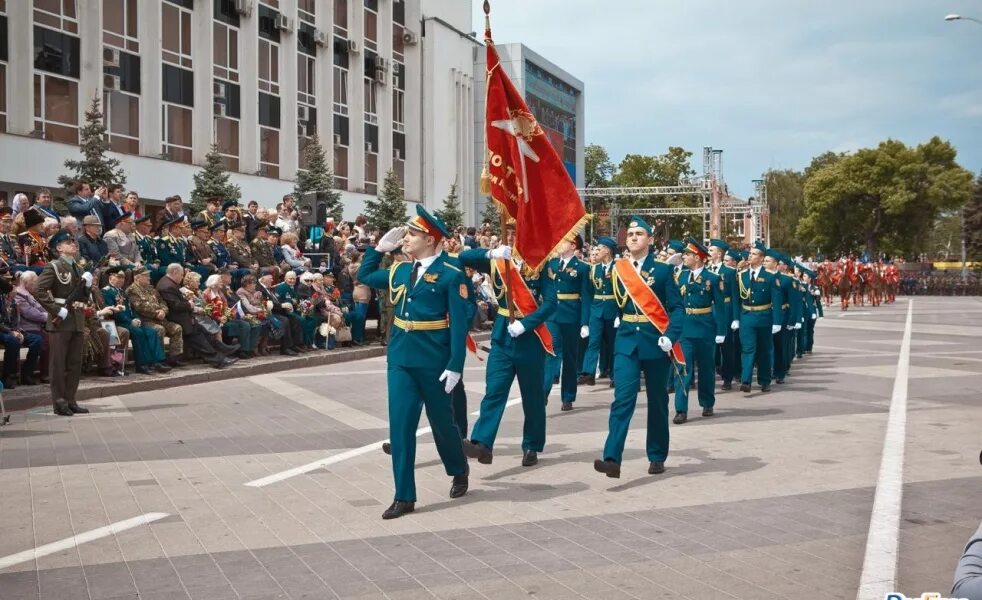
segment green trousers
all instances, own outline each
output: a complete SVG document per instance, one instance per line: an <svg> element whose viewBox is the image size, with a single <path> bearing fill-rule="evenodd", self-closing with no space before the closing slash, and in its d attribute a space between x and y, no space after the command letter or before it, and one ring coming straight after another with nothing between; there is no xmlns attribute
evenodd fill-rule
<svg viewBox="0 0 982 600"><path fill-rule="evenodd" d="M636 405L640 389L640 373L644 373L648 408L647 421L646 451L649 462L663 462L667 459L669 445L668 396L666 389L670 365L669 357L640 361L635 350L631 355L615 354L614 358L613 373L615 384L614 400L611 406L609 420L609 433L604 447L603 456L605 460L612 460L618 463L622 462L624 446Z"/></svg>
<svg viewBox="0 0 982 600"><path fill-rule="evenodd" d="M699 406L706 408L712 408L715 404L715 357L716 345L714 339L688 338L682 338L681 345L687 364L687 368L681 385L676 384L675 395L675 412L687 412L689 388L694 375L693 366L698 373L697 389Z"/></svg>
<svg viewBox="0 0 982 600"><path fill-rule="evenodd" d="M522 450L540 452L544 450L546 423L545 398L542 385L545 367L546 354L537 340L523 340L518 344L492 344L486 367L486 393L480 405L480 413L471 433L470 440L492 449L503 415L512 383L517 376L521 395L524 418Z"/></svg>

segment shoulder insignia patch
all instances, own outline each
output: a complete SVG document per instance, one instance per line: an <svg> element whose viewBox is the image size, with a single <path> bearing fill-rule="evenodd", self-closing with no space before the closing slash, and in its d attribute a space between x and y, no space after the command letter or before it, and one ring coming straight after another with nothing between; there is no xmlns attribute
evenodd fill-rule
<svg viewBox="0 0 982 600"><path fill-rule="evenodd" d="M469 293L467 285L463 283L462 282L459 286L459 293L461 297L461 298L466 299L465 300L469 298Z"/></svg>

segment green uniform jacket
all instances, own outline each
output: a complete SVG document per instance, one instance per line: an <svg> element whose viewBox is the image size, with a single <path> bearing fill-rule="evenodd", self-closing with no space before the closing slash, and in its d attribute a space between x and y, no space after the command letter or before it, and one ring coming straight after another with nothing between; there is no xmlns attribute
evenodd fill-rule
<svg viewBox="0 0 982 600"><path fill-rule="evenodd" d="M34 295L37 300L48 313L48 319L46 325L46 331L83 331L85 327L85 320L83 310L74 308L73 303L83 301L82 295L84 282L81 278L81 272L77 264L71 264L59 257L47 264L37 280ZM56 319L58 314L62 308L67 308L68 316L64 320Z"/></svg>
<svg viewBox="0 0 982 600"><path fill-rule="evenodd" d="M411 368L441 368L462 374L466 351L466 338L470 323L467 317L470 292L462 272L444 253L440 254L414 286L410 287L412 264L407 262L398 263L390 270L380 270L380 264L384 255L373 248L367 248L357 275L357 280L370 287L387 291L391 296L396 319L409 322L425 322L450 321L446 328L408 331L398 326L393 326L388 347L387 360L392 365Z"/></svg>
<svg viewBox="0 0 982 600"><path fill-rule="evenodd" d="M168 235L156 238L156 250L158 259L163 268L171 264L179 264L184 265L187 261L186 243L182 240L176 239Z"/></svg>
<svg viewBox="0 0 982 600"><path fill-rule="evenodd" d="M637 350L639 360L648 360L667 357L667 354L658 347L657 342L661 335L667 336L674 345L681 337L685 313L679 286L675 283L675 272L671 265L657 260L649 253L641 264L641 277L655 293L669 318L669 325L666 332L659 332L655 326L646 319L636 322L625 321L624 316L637 318L644 315L643 311L635 305L629 296L625 285L618 277L614 277L614 293L620 308L621 320L615 339L614 353L629 356Z"/></svg>
<svg viewBox="0 0 982 600"><path fill-rule="evenodd" d="M724 314L727 325L734 320L738 320L740 316L740 299L737 278L737 270L721 263L714 272L719 275L723 282L723 300L725 305Z"/></svg>
<svg viewBox="0 0 982 600"><path fill-rule="evenodd" d="M761 267L757 278L751 282L751 271L747 269L741 271L738 275L738 292L741 304L741 316L748 326L759 327L778 325L783 325L784 311L781 306L784 296L781 287L780 279L774 274L768 272ZM770 309L762 310L748 310L748 308L761 307L770 305ZM741 327L745 324L742 320Z"/></svg>
<svg viewBox="0 0 982 600"><path fill-rule="evenodd" d="M792 326L796 323L801 322L801 304L800 293L797 280L790 275L783 273L779 273L780 285L783 295L783 300L780 306L784 312L784 320L783 324L787 326Z"/></svg>
<svg viewBox="0 0 982 600"><path fill-rule="evenodd" d="M124 310L115 314L114 319L117 325L128 328L132 327L133 318L137 318L134 314L127 295L121 290L111 286L107 286L101 289L106 306L122 305Z"/></svg>
<svg viewBox="0 0 982 600"><path fill-rule="evenodd" d="M679 286L686 312L683 323L682 338L697 339L713 339L717 336L725 336L727 330L729 306L724 301L724 285L720 276L704 268L698 277L693 278L691 270L684 270L679 279ZM690 314L694 311L700 311L711 308L711 312L703 314Z"/></svg>
<svg viewBox="0 0 982 600"><path fill-rule="evenodd" d="M619 316L618 306L613 296L613 287L612 280L613 262L611 262L609 270L605 273L603 264L596 264L591 266L589 273L592 289L592 300L590 308L592 317L612 320Z"/></svg>
<svg viewBox="0 0 982 600"><path fill-rule="evenodd" d="M560 324L574 324L580 326L589 325L590 309L593 289L590 279L590 267L574 256L570 258L564 270L559 272L560 258L554 258L547 262L546 272L549 277L554 279L554 284L557 296L557 307L550 321Z"/></svg>

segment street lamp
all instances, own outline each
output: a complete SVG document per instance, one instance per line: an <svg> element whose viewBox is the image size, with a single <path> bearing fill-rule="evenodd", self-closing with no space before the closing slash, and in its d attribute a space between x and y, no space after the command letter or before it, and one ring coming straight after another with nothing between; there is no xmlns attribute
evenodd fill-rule
<svg viewBox="0 0 982 600"><path fill-rule="evenodd" d="M977 19L972 17L964 16L956 14L949 14L944 17L944 21L957 21L959 20L972 21L981 25L982 25L982 20Z"/></svg>
<svg viewBox="0 0 982 600"><path fill-rule="evenodd" d="M967 279L967 259L964 218L964 205L960 211L961 239L961 262L962 264L961 275L963 279ZM945 21L955 21L962 20L971 21L976 23L982 25L982 20L977 19L972 17L968 17L956 14L949 14L944 17Z"/></svg>

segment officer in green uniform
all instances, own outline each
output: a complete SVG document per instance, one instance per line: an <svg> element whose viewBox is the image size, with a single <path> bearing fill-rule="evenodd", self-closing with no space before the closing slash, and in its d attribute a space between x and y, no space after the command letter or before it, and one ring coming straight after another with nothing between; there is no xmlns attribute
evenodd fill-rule
<svg viewBox="0 0 982 600"><path fill-rule="evenodd" d="M387 351L388 406L390 423L390 437L395 487L394 501L382 515L383 519L397 518L414 510L416 495L414 472L416 437L421 411L425 407L436 445L447 474L453 477L450 493L451 499L464 495L468 488L468 466L453 419L449 394L461 379L466 350L468 289L461 270L450 263L441 249L442 239L450 235L442 221L417 204L417 215L406 228L395 228L384 235L375 248L367 248L357 275L359 282L390 294L395 308L394 327ZM401 246L416 259L413 263L397 263L388 271L378 269L384 254Z"/></svg>
<svg viewBox="0 0 982 600"><path fill-rule="evenodd" d="M144 265L147 269L151 277L151 281L154 285L165 274L165 268L161 266L160 260L157 253L156 241L151 232L152 224L152 218L149 214L134 220L136 227L135 237Z"/></svg>
<svg viewBox="0 0 982 600"><path fill-rule="evenodd" d="M689 239L683 254L685 268L680 276L678 284L685 309L681 339L681 346L688 366L698 368L698 401L703 410L703 417L710 417L714 414L715 396L715 355L717 346L724 342L729 322L728 318L730 306L724 302L724 285L721 277L705 268L705 262L709 257L709 251L694 239ZM674 424L682 424L687 421L688 395L693 376L691 368L683 375L681 384L676 387Z"/></svg>
<svg viewBox="0 0 982 600"><path fill-rule="evenodd" d="M806 307L805 316L802 353L811 354L813 349L815 327L817 320L824 317L823 305L821 295L821 290L813 283L817 275L813 270L802 267L802 277L805 288L804 298Z"/></svg>
<svg viewBox="0 0 982 600"><path fill-rule="evenodd" d="M648 408L646 449L649 462L648 474L663 474L669 446L668 397L666 386L672 368L669 354L682 333L684 309L679 289L674 280L672 265L657 261L649 251L652 229L642 218L632 216L625 236L629 257L618 260L640 275L641 283L654 293L668 318L668 324L662 332L650 321L646 312L633 301L624 282L615 272L613 291L620 310L614 348L614 367L615 393L609 419L609 431L601 459L594 460L594 469L611 477L620 478L623 450L640 389L640 374L644 372Z"/></svg>
<svg viewBox="0 0 982 600"><path fill-rule="evenodd" d="M145 374L150 374L154 371L161 373L169 372L172 368L166 364L166 356L161 340L154 329L140 320L133 312L127 294L123 291L126 269L122 267L112 267L107 270L109 284L100 290L107 307L117 306L122 308L113 314L113 319L117 326L128 330L133 347L135 368L138 373Z"/></svg>
<svg viewBox="0 0 982 600"><path fill-rule="evenodd" d="M793 350L796 330L801 328L801 305L800 292L797 286L797 281L787 273L787 268L793 261L783 253L779 251L771 250L768 256L775 261L774 269L780 282L780 287L783 293L783 300L780 306L784 312L783 330L775 336L775 368L774 377L776 383L783 384L791 366L791 362L794 356Z"/></svg>
<svg viewBox="0 0 982 600"><path fill-rule="evenodd" d="M594 385L599 363L600 378L611 377L613 361L613 346L616 333L614 322L619 315L619 311L613 295L612 280L613 261L617 254L617 242L610 237L602 237L597 240L599 262L590 268L590 280L593 290L593 298L590 308L589 339L580 374L577 384Z"/></svg>
<svg viewBox="0 0 982 600"><path fill-rule="evenodd" d="M215 264L220 269L229 267L231 259L228 249L225 243L227 231L225 221L219 221L209 227L212 236L208 243L210 245L215 256Z"/></svg>
<svg viewBox="0 0 982 600"><path fill-rule="evenodd" d="M544 449L546 424L545 397L543 393L543 380L547 353L535 330L548 319L556 308L554 281L546 273L536 274L517 261L511 259L511 246L514 242L514 225L506 227L506 244L490 251L478 248L464 251L459 256L461 265L489 275L493 291L498 301L498 316L494 322L491 337L491 347L486 366L486 393L481 402L479 418L472 428L470 439L464 441L465 453L483 464L492 464L494 443L513 381L517 377L521 395L524 418L522 446L523 451L522 466L537 465L537 454ZM511 269L521 275L537 306L526 313L516 307L513 322L509 323L509 307L504 287L505 275L497 266L497 260L512 261Z"/></svg>
<svg viewBox="0 0 982 600"><path fill-rule="evenodd" d="M722 390L726 391L732 389L732 380L739 370L739 349L734 351L735 341L739 326L739 297L736 279L737 273L736 269L724 263L726 254L731 249L725 241L718 239L712 239L708 248L710 259L706 269L719 276L723 284L723 300L724 306L722 310L727 327L724 342L717 346L715 364L719 369L722 380Z"/></svg>
<svg viewBox="0 0 982 600"><path fill-rule="evenodd" d="M162 268L166 270L166 266L170 264L177 264L184 265L187 259L186 252L186 244L181 237L180 232L183 227L184 217L178 216L166 221L162 225L161 234L156 240L156 248L157 256L160 261Z"/></svg>
<svg viewBox="0 0 982 600"><path fill-rule="evenodd" d="M742 355L741 392L750 393L755 361L757 366L758 382L761 386L761 391L769 391L772 374L775 348L773 336L782 330L784 315L781 305L783 296L778 278L764 268L766 246L758 241L747 257L747 268L739 272L737 277L739 298L741 303L741 313L739 326Z"/></svg>
<svg viewBox="0 0 982 600"><path fill-rule="evenodd" d="M544 395L547 401L555 376L561 376L561 391L562 411L571 411L576 398L580 340L588 337L593 287L589 277L590 268L574 255L577 246L567 240L559 246L559 256L548 261L546 267L546 274L552 280L556 291L557 303L556 309L547 322L547 327L552 335L555 354L546 358L546 367L544 375Z"/></svg>

